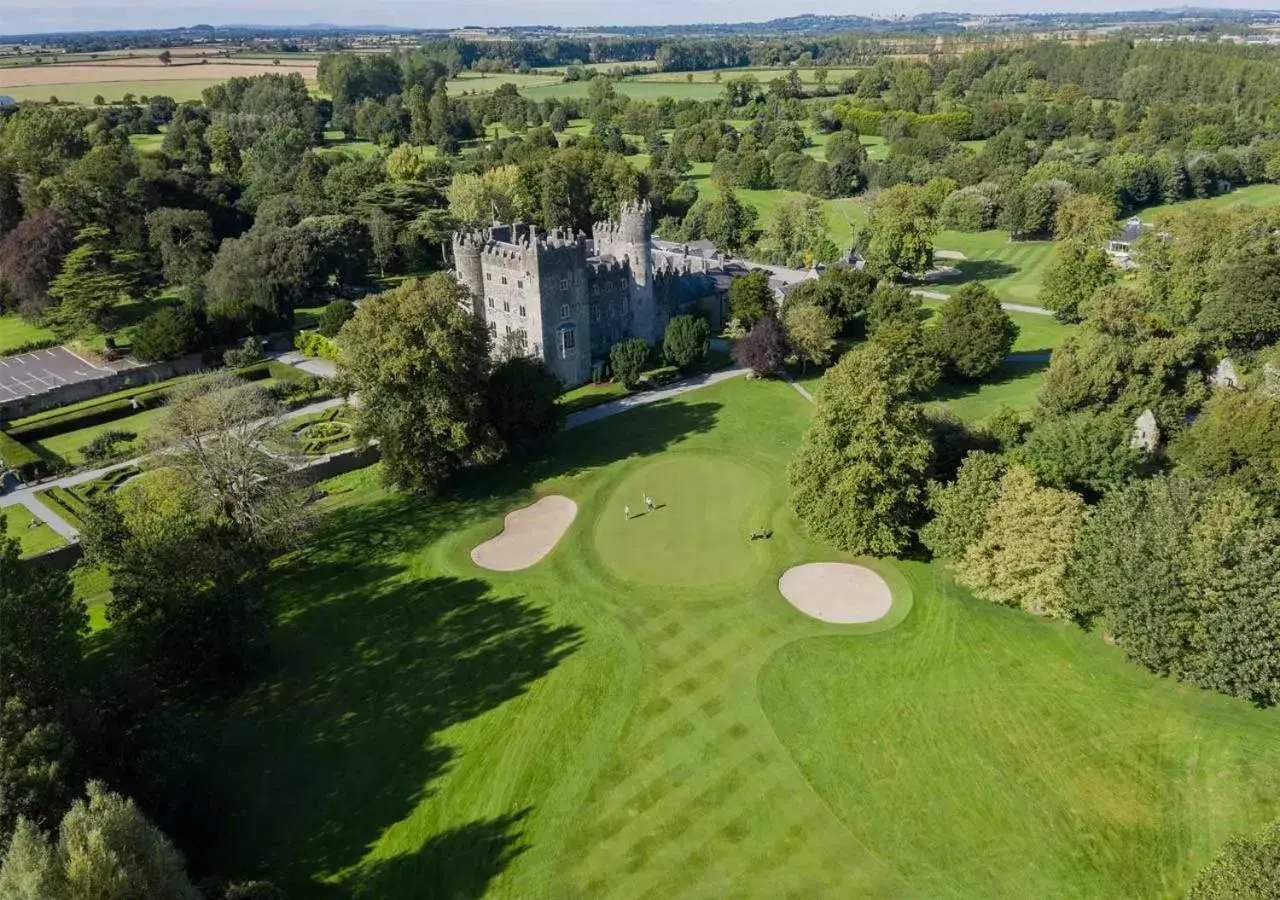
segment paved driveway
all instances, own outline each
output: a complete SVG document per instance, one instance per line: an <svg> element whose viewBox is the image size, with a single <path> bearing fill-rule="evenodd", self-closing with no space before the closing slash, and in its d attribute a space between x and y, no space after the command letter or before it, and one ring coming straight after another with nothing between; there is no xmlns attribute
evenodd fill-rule
<svg viewBox="0 0 1280 900"><path fill-rule="evenodd" d="M85 381L111 374L113 370L98 367L82 359L63 347L51 348L0 359L0 403L40 393L59 385Z"/></svg>

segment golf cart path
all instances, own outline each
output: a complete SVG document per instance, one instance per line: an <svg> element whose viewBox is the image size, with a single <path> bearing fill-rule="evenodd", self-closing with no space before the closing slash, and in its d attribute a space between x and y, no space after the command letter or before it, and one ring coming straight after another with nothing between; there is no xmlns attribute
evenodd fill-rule
<svg viewBox="0 0 1280 900"><path fill-rule="evenodd" d="M566 419L565 429L571 429L614 416L629 410L665 400L745 374L749 371L743 367L735 365L730 368L694 376L678 381L659 389L641 392L570 414Z"/></svg>

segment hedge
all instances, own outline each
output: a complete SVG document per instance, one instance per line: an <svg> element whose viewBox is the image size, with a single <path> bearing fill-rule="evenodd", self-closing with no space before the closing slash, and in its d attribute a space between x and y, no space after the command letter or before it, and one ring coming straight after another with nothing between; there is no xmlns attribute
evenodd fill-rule
<svg viewBox="0 0 1280 900"><path fill-rule="evenodd" d="M0 467L16 470L23 480L30 480L38 474L39 470L43 467L44 461L37 453L5 432L0 432Z"/></svg>
<svg viewBox="0 0 1280 900"><path fill-rule="evenodd" d="M107 401L88 408L76 410L56 416L47 417L29 424L17 425L9 429L11 436L29 441L37 441L129 417L140 411L160 406L167 397L167 390L160 389L147 393Z"/></svg>

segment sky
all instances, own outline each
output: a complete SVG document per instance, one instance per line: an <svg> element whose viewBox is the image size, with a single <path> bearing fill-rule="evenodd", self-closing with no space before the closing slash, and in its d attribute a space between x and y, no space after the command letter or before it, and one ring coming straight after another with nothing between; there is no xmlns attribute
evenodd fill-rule
<svg viewBox="0 0 1280 900"><path fill-rule="evenodd" d="M377 0L220 0L39 0L0 0L0 35L72 30L168 28L198 24L260 24L293 25L321 23L439 28L451 28L466 25L649 25L760 20L803 13L828 14L912 14L931 11L958 11L976 13L1003 13L1033 11L1103 11L1162 8L1160 0L1059 0L1039 5L1032 0L899 0L891 6L860 6L834 0L812 0L807 4L780 4L775 0L646 0L642 3L616 4L594 0ZM1192 0L1194 6L1257 9L1280 8L1280 0Z"/></svg>

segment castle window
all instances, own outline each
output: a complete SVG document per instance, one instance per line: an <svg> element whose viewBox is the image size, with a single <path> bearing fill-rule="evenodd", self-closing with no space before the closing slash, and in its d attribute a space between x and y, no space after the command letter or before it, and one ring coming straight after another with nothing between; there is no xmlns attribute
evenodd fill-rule
<svg viewBox="0 0 1280 900"><path fill-rule="evenodd" d="M492 279L492 273L486 272L485 277L487 281L491 281Z"/></svg>
<svg viewBox="0 0 1280 900"><path fill-rule="evenodd" d="M489 308L494 308L495 305L493 297L487 297L487 304Z"/></svg>
<svg viewBox="0 0 1280 900"><path fill-rule="evenodd" d="M518 307L518 313L520 317L527 317L526 306L522 305Z"/></svg>
<svg viewBox="0 0 1280 900"><path fill-rule="evenodd" d="M504 306L504 312L510 312L510 305L509 301L504 301L503 308Z"/></svg>
<svg viewBox="0 0 1280 900"><path fill-rule="evenodd" d="M517 288L519 289L523 289L524 285L523 281L521 280L517 280Z"/></svg>
<svg viewBox="0 0 1280 900"><path fill-rule="evenodd" d="M563 291L568 290L569 286L569 282L567 277L562 277L560 281L560 289Z"/></svg>
<svg viewBox="0 0 1280 900"><path fill-rule="evenodd" d="M506 276L501 276L501 284L505 285L509 282Z"/></svg>
<svg viewBox="0 0 1280 900"><path fill-rule="evenodd" d="M497 328L496 323L490 322L488 325L488 330L491 337L496 337L497 332Z"/></svg>
<svg viewBox="0 0 1280 900"><path fill-rule="evenodd" d="M568 318L570 314L570 306L567 304L562 304L560 311L560 317L563 319Z"/></svg>
<svg viewBox="0 0 1280 900"><path fill-rule="evenodd" d="M567 358L575 354L576 338L575 329L571 328L567 328L560 332L561 348L561 354L562 358Z"/></svg>

